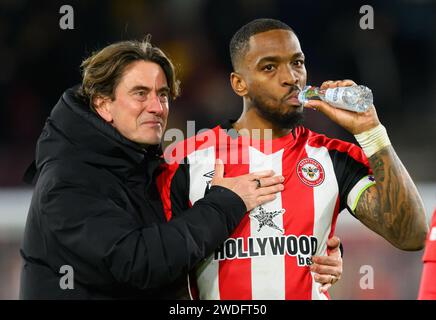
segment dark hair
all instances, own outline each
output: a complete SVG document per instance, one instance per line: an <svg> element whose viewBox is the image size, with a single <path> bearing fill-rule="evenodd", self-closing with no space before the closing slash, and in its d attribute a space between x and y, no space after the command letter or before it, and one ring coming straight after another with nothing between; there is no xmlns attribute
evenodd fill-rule
<svg viewBox="0 0 436 320"><path fill-rule="evenodd" d="M271 19L264 18L260 19L256 19L246 24L239 29L233 36L230 42L230 55L233 68L235 70L241 58L244 57L248 50L249 46L249 40L251 36L268 31L277 29L284 30L288 30L295 33L293 29L286 24L276 19Z"/></svg>
<svg viewBox="0 0 436 320"><path fill-rule="evenodd" d="M127 66L136 61L141 60L153 62L161 66L166 76L170 92L171 98L174 99L180 94L179 81L177 80L174 66L170 59L164 53L164 52L150 43L150 35L143 41L125 41L119 42L109 45L93 54L82 62L81 66L82 70L82 84L79 90L79 94L90 106L94 111L93 101L96 96L107 96L114 100L115 96L115 90L120 81Z"/></svg>

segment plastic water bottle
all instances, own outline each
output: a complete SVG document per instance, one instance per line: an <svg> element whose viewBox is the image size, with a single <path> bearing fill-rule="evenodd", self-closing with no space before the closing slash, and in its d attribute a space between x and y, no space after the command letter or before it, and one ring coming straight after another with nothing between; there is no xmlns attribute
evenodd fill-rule
<svg viewBox="0 0 436 320"><path fill-rule="evenodd" d="M334 107L355 112L365 112L373 103L373 98L372 91L365 86L359 85L352 86L323 89L312 86L307 86L298 94L298 100L304 105L309 100L322 100Z"/></svg>

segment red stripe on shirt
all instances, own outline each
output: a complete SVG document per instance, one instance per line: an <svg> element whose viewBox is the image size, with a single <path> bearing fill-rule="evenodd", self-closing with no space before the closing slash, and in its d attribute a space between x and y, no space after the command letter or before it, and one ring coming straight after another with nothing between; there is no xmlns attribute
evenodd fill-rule
<svg viewBox="0 0 436 320"><path fill-rule="evenodd" d="M284 184L285 188L282 192L282 206L287 209L283 216L285 235L294 235L298 237L303 234L309 235L313 234L314 213L313 194L313 188L306 185L298 178L296 171L297 164L302 158L308 157L304 147L297 147L290 149L285 149L282 170L285 180ZM285 255L285 299L297 300L306 299L311 299L312 281L310 271L308 266L298 266L298 256ZM304 138L298 143L305 143ZM291 199L299 199L292 203Z"/></svg>

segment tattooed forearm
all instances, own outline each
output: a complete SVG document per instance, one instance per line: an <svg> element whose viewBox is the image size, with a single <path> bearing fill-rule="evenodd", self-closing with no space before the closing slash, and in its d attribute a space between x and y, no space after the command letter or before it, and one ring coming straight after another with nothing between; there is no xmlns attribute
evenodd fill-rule
<svg viewBox="0 0 436 320"><path fill-rule="evenodd" d="M390 146L384 148L372 156L368 159L376 181L376 185L367 189L361 197L358 204L355 212L360 221L374 231L381 235L398 248L406 250L421 250L424 244L427 231L427 226L423 204L415 185L392 147Z"/></svg>
<svg viewBox="0 0 436 320"><path fill-rule="evenodd" d="M384 164L383 160L381 159L377 159L374 164L374 168L373 170L376 175L381 183L382 182L383 182L385 177Z"/></svg>

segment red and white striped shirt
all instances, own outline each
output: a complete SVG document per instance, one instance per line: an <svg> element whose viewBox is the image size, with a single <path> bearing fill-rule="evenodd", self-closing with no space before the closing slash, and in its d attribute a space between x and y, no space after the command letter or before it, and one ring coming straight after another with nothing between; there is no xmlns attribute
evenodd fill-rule
<svg viewBox="0 0 436 320"><path fill-rule="evenodd" d="M199 298L206 299L327 299L328 295L319 293L319 284L315 282L309 268L312 255L327 255L327 240L333 236L338 213L345 208L353 211L362 192L375 183L367 160L361 149L355 145L318 134L299 126L291 134L272 140L257 140L244 136L236 136L227 132L231 125L221 125L189 139L164 154L169 163L158 179L158 183L167 218L177 215L203 197L213 176L215 159L220 158L225 164L225 177L232 177L262 170L273 169L276 175L285 176L284 190L277 194L276 199L253 210L244 217L229 239L195 269Z"/></svg>

